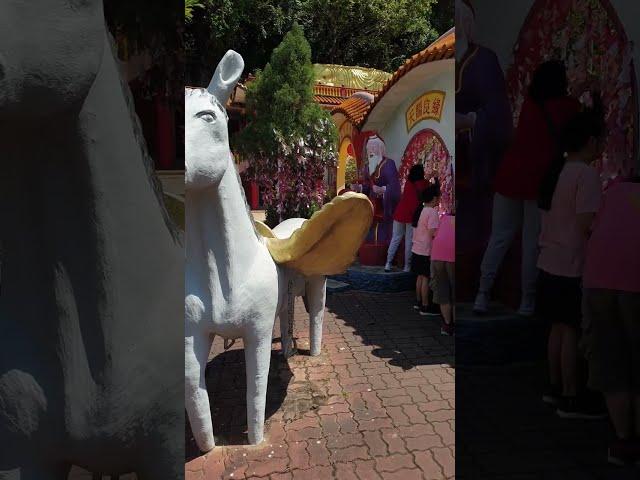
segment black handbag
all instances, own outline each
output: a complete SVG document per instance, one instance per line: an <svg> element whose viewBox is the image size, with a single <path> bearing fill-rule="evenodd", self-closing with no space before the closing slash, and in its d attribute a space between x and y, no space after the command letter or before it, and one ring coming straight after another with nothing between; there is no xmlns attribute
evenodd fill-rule
<svg viewBox="0 0 640 480"><path fill-rule="evenodd" d="M549 132L555 143L555 151L551 162L541 181L538 192L538 198L537 203L539 208L546 211L550 210L553 197L560 174L565 164L565 158L562 146L562 140L549 114L541 102L540 107L548 127Z"/></svg>

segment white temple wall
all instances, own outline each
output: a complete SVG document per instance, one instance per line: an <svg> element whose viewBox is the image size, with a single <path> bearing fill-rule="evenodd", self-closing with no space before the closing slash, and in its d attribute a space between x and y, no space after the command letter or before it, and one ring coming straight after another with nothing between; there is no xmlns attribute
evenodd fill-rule
<svg viewBox="0 0 640 480"><path fill-rule="evenodd" d="M454 131L455 127L455 105L454 74L452 70L429 78L425 85L416 88L406 96L406 100L399 105L389 120L379 132L380 136L385 140L387 156L395 161L396 165L400 168L401 160L407 146L415 134L426 128L436 131L442 138L451 156L454 157L455 149ZM446 92L442 116L439 122L429 119L420 121L413 126L410 132L407 132L405 113L414 100L423 94L433 90L441 90Z"/></svg>

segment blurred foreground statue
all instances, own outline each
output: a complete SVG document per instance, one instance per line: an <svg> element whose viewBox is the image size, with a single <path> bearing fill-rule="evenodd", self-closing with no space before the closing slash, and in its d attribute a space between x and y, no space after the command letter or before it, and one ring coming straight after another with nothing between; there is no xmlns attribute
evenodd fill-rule
<svg viewBox="0 0 640 480"><path fill-rule="evenodd" d="M184 254L175 228L167 216L126 84L121 79L104 20L102 0L0 2L0 243L3 252L0 303L0 479L65 480L73 463L91 471L114 475L135 471L139 480L184 479L184 434L182 326Z"/></svg>

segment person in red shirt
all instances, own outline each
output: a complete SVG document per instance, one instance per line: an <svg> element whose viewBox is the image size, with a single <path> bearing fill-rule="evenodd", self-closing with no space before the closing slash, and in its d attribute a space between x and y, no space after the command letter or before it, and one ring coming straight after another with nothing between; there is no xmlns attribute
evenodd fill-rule
<svg viewBox="0 0 640 480"><path fill-rule="evenodd" d="M393 260L403 237L405 238L405 248L404 271L409 273L411 266L411 250L413 234L413 230L412 223L414 214L419 205L422 192L428 185L425 176L424 168L422 164L416 164L411 167L401 198L393 214L393 232L388 251L385 270L387 272L391 271Z"/></svg>
<svg viewBox="0 0 640 480"><path fill-rule="evenodd" d="M495 178L491 236L482 261L479 288L473 308L476 313L485 313L488 308L490 294L498 269L518 230L522 227L522 252L521 285L522 293L519 314L529 316L534 313L537 275L538 237L540 229L540 215L537 204L538 191L542 180L553 159L560 151L557 139L566 125L580 110L580 103L567 94L568 85L565 65L558 61L548 61L541 64L534 73L527 97L524 101L513 141L500 164Z"/></svg>

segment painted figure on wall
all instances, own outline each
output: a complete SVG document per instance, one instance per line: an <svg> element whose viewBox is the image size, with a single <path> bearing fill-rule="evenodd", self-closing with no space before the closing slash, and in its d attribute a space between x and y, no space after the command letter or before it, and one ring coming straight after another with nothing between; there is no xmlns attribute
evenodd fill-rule
<svg viewBox="0 0 640 480"><path fill-rule="evenodd" d="M459 202L458 209L458 241L456 245L457 255L464 258L464 262L471 269L468 281L461 281L460 284L472 284L489 234L490 226L493 175L509 141L512 129L511 110L506 91L504 76L496 55L493 51L475 43L473 34L475 13L469 1L456 0L456 146L457 162L456 197ZM461 296L471 293L460 291Z"/></svg>
<svg viewBox="0 0 640 480"><path fill-rule="evenodd" d="M365 166L365 181L362 191L370 197L375 207L375 215L378 220L377 233L377 243L388 243L391 238L394 211L400 199L401 190L398 171L394 160L386 157L386 149L384 141L377 136L373 136L366 141L365 148L366 158L364 162Z"/></svg>

